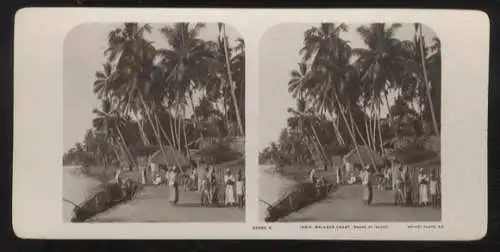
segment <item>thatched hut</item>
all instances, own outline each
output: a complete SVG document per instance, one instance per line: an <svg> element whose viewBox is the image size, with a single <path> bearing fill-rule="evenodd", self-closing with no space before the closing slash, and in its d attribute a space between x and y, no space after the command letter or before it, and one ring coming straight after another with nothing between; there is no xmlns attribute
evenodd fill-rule
<svg viewBox="0 0 500 252"><path fill-rule="evenodd" d="M224 172L229 169L234 176L241 171L243 177L245 174L245 158L243 153L244 149L244 141L239 141L234 139L230 139L226 141L211 144L201 149L192 152L192 156L197 165L198 178L200 179L206 176L206 170L208 167L212 167L217 180L217 184L219 185L219 197L223 197L224 179ZM200 180L198 184L202 184Z"/></svg>
<svg viewBox="0 0 500 252"><path fill-rule="evenodd" d="M411 143L388 154L385 156L391 161L392 167L392 179L393 177L392 185L394 189L396 180L400 175L399 169L404 166L407 170L407 174L411 185L411 198L412 202L418 201L418 173L419 169L422 169L424 174L428 176L432 174L439 178L441 173L441 158L439 152L440 148L439 141L436 137L429 137L425 138L416 139Z"/></svg>
<svg viewBox="0 0 500 252"><path fill-rule="evenodd" d="M380 166L384 164L384 159L377 153L371 150L368 146L362 145L358 146L358 150L356 150L356 148L353 149L343 157L344 164L345 163L349 163L353 165L360 165L364 164L366 165L375 163L375 165ZM359 154L358 156L358 152L359 150Z"/></svg>

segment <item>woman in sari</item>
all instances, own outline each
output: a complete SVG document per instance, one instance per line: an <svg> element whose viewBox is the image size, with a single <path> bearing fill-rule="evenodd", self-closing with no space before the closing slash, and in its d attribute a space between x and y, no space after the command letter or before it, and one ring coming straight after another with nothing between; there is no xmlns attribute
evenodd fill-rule
<svg viewBox="0 0 500 252"><path fill-rule="evenodd" d="M178 169L175 165L170 171L169 186L171 190L170 195L170 202L175 205L177 204L179 198L178 183L179 170Z"/></svg>
<svg viewBox="0 0 500 252"><path fill-rule="evenodd" d="M362 182L364 189L364 195L363 200L364 198L364 203L367 205L371 204L373 195L372 180L372 175L371 170L369 165L367 165L365 169L363 178Z"/></svg>
<svg viewBox="0 0 500 252"><path fill-rule="evenodd" d="M428 192L429 188L428 183L429 185L429 179L426 174L423 173L423 169L421 167L419 170L418 180L419 186L419 206L427 206L429 202Z"/></svg>
<svg viewBox="0 0 500 252"><path fill-rule="evenodd" d="M235 184L235 179L231 173L229 169L227 169L225 173L226 173L224 177L225 187L225 202L226 206L234 206L235 204L235 192L234 188Z"/></svg>

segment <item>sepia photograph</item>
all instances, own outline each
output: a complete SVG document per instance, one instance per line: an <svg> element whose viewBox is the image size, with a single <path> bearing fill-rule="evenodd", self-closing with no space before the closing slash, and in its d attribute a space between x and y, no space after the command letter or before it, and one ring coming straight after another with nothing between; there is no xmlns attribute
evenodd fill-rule
<svg viewBox="0 0 500 252"><path fill-rule="evenodd" d="M15 235L23 239L292 239L315 240L475 240L486 236L488 214L487 126L490 43L490 22L487 14L476 10L386 9L327 9L145 8L33 8L20 9L15 16L13 65L14 73L14 132L12 182L12 225ZM450 29L450 23L455 27L471 26L465 37L462 29Z"/></svg>
<svg viewBox="0 0 500 252"><path fill-rule="evenodd" d="M266 222L437 222L441 221L441 147L440 143L441 115L441 47L439 39L431 28L419 23L338 23L312 24L285 23L273 26L266 31L260 42L259 57L259 219Z"/></svg>
<svg viewBox="0 0 500 252"><path fill-rule="evenodd" d="M64 145L62 186L63 216L65 222L245 222L245 46L242 35L225 23L86 23L76 26L65 36L63 58L63 141Z"/></svg>

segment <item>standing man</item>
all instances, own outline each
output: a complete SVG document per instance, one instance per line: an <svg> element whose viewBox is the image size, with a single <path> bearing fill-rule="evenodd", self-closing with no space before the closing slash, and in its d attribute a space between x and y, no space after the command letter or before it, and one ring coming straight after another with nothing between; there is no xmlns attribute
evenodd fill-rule
<svg viewBox="0 0 500 252"><path fill-rule="evenodd" d="M145 161L145 157L141 156L140 155L137 159L138 166L140 174L140 180L143 185L146 184L146 177L147 163Z"/></svg>
<svg viewBox="0 0 500 252"><path fill-rule="evenodd" d="M310 182L314 185L316 184L317 176L317 172L315 167L314 166L311 170L311 171L309 175Z"/></svg>
<svg viewBox="0 0 500 252"><path fill-rule="evenodd" d="M340 166L337 166L336 171L336 179L337 185L341 185L342 183L342 165L338 165Z"/></svg>

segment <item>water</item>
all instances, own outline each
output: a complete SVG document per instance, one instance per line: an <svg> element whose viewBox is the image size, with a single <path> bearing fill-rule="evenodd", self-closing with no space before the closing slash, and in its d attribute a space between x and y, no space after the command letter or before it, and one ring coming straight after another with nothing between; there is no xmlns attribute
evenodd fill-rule
<svg viewBox="0 0 500 252"><path fill-rule="evenodd" d="M267 208L271 203L271 205L278 201L283 195L285 193L291 190L291 189L299 184L298 182L287 178L280 174L274 172L274 165L260 165L259 168L259 217L262 221L267 213Z"/></svg>
<svg viewBox="0 0 500 252"><path fill-rule="evenodd" d="M102 186L101 182L82 173L80 166L64 166L63 171L63 221L69 221L72 217L73 211L76 205L80 204L88 198Z"/></svg>

